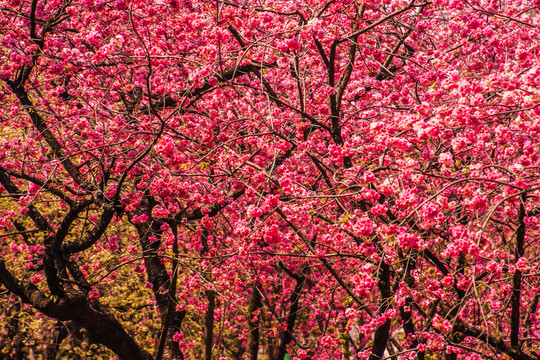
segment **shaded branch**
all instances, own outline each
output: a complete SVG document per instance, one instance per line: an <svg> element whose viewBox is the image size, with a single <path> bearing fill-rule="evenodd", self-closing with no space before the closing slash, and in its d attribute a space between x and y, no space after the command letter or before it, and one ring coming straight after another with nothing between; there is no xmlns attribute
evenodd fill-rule
<svg viewBox="0 0 540 360"><path fill-rule="evenodd" d="M108 227L114 216L115 212L113 206L106 204L104 207L100 217L93 229L77 240L61 244L61 251L64 253L71 254L83 251L89 248L99 240L99 239L104 233Z"/></svg>

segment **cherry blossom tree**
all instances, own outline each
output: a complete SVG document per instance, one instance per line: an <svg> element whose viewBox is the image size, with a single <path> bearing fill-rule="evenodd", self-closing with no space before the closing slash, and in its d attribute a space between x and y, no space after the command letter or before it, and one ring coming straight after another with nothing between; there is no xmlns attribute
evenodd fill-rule
<svg viewBox="0 0 540 360"><path fill-rule="evenodd" d="M0 0L0 145L0 346L3 358L240 359L447 359L540 359L540 242L540 88L540 2L536 0L339 0L251 1L161 0Z"/></svg>

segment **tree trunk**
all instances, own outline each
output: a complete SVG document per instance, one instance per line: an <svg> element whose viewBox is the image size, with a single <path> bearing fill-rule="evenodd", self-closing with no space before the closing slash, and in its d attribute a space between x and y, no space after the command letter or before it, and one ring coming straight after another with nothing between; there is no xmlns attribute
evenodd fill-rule
<svg viewBox="0 0 540 360"><path fill-rule="evenodd" d="M257 320L253 320L253 314L262 307L261 295L259 291L256 286L254 286L249 305L248 312L249 310L248 327L248 335L246 353L245 360L257 360L258 355L259 343L259 332L260 312L257 316Z"/></svg>
<svg viewBox="0 0 540 360"><path fill-rule="evenodd" d="M203 360L212 360L213 338L214 315L215 309L215 292L211 290L206 290L206 296L208 300L208 306L205 315L204 339Z"/></svg>

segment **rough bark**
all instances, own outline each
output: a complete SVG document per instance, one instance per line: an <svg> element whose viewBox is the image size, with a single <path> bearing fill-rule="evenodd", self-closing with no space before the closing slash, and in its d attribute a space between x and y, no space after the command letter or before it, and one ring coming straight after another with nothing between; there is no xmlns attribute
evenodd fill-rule
<svg viewBox="0 0 540 360"><path fill-rule="evenodd" d="M380 261L378 286L379 290L379 307L378 314L381 315L389 308L392 296L390 282L390 266L383 261ZM388 342L391 323L388 318L381 326L379 326L375 332L372 350L368 360L378 360L382 359Z"/></svg>
<svg viewBox="0 0 540 360"><path fill-rule="evenodd" d="M296 281L296 285L292 293L289 298L289 305L290 303L289 311L286 322L287 326L286 330L282 333L280 339L280 343L277 355L275 359L278 360L282 360L285 356L287 354L286 349L289 344L293 339L293 334L296 321L298 314L299 307L299 303L301 295L306 279L304 274L300 275L295 275L290 272L286 270L288 274L294 277Z"/></svg>
<svg viewBox="0 0 540 360"><path fill-rule="evenodd" d="M258 356L259 342L259 323L260 313L255 320L253 314L262 307L261 295L259 291L256 287L253 287L253 292L251 295L250 301L248 309L249 313L248 324L248 336L246 349L246 353L245 360L257 360Z"/></svg>
<svg viewBox="0 0 540 360"><path fill-rule="evenodd" d="M207 290L206 295L208 302L207 309L205 315L204 337L203 360L212 360L213 338L214 316L216 301L216 296L215 292L211 290Z"/></svg>
<svg viewBox="0 0 540 360"><path fill-rule="evenodd" d="M79 323L87 329L93 341L101 344L110 349L122 359L128 360L149 360L153 358L138 345L132 337L128 335L122 325L111 315L88 302L87 298L81 293L74 291L66 292L64 296L56 299L47 297L37 289L35 285L18 281L5 266L4 260L0 257L0 282L10 291L17 296L25 303L29 304L47 316L62 321L72 320Z"/></svg>

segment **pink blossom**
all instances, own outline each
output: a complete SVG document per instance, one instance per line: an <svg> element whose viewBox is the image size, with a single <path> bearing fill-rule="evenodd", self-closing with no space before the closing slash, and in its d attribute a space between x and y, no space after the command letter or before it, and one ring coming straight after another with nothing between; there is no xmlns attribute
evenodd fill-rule
<svg viewBox="0 0 540 360"><path fill-rule="evenodd" d="M404 233L399 235L398 235L396 239L397 244L403 249L406 250L411 248L415 249L419 249L423 244L423 242L417 235L409 233Z"/></svg>
<svg viewBox="0 0 540 360"><path fill-rule="evenodd" d="M89 291L88 295L90 300L92 301L96 301L100 298L100 294L98 290L94 287L92 287L91 291Z"/></svg>
<svg viewBox="0 0 540 360"><path fill-rule="evenodd" d="M38 284L43 280L43 276L40 274L35 274L31 276L30 280L33 284L37 285Z"/></svg>
<svg viewBox="0 0 540 360"><path fill-rule="evenodd" d="M283 240L283 236L278 226L276 225L272 225L266 229L263 236L264 240L270 245L275 244Z"/></svg>
<svg viewBox="0 0 540 360"><path fill-rule="evenodd" d="M213 220L207 215L206 216L205 215L201 221L201 222L204 228L209 229L213 228L214 226L215 225Z"/></svg>
<svg viewBox="0 0 540 360"><path fill-rule="evenodd" d="M386 214L387 210L388 210L387 203L382 203L384 204L377 204L370 209L373 215L378 216L380 216Z"/></svg>
<svg viewBox="0 0 540 360"><path fill-rule="evenodd" d="M452 327L452 325L449 320L443 318L439 315L437 314L433 317L432 322L433 326L442 332L447 332L451 331Z"/></svg>
<svg viewBox="0 0 540 360"><path fill-rule="evenodd" d="M256 218L261 216L262 215L262 211L259 207L253 206L249 206L247 209L247 213L248 217L252 218Z"/></svg>
<svg viewBox="0 0 540 360"><path fill-rule="evenodd" d="M173 336L173 341L178 342L179 342L184 339L184 337L182 333L176 332L175 333Z"/></svg>
<svg viewBox="0 0 540 360"><path fill-rule="evenodd" d="M356 223L353 228L356 233L362 236L368 236L372 234L375 228L375 225L369 218L365 217L360 219L356 222Z"/></svg>
<svg viewBox="0 0 540 360"><path fill-rule="evenodd" d="M441 283L442 285L447 287L455 285L454 284L454 279L453 275L449 274L448 273L441 281Z"/></svg>
<svg viewBox="0 0 540 360"><path fill-rule="evenodd" d="M448 167L449 167L453 166L453 158L451 154L447 152L446 152L439 154L439 163Z"/></svg>
<svg viewBox="0 0 540 360"><path fill-rule="evenodd" d="M515 263L517 269L522 272L526 272L529 268L527 258L521 257Z"/></svg>

